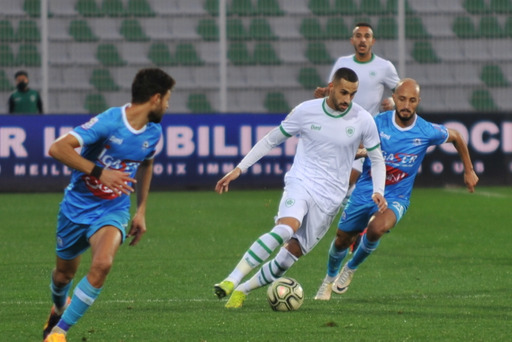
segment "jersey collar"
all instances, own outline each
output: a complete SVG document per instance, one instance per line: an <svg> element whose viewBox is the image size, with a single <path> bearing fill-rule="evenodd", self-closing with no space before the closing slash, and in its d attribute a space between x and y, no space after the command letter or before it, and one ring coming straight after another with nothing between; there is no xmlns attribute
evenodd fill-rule
<svg viewBox="0 0 512 342"><path fill-rule="evenodd" d="M344 116L349 112L352 107L352 101L350 104L348 108L344 111L343 112L337 111L331 108L326 104L326 98L325 97L322 103L322 108L325 114L331 117L335 118L339 118Z"/></svg>
<svg viewBox="0 0 512 342"><path fill-rule="evenodd" d="M364 64L369 63L373 61L375 57L375 55L372 51L371 59L369 61L365 62L357 61L355 53L353 56L353 61L358 64Z"/></svg>
<svg viewBox="0 0 512 342"><path fill-rule="evenodd" d="M132 127L128 121L126 114L126 108L130 107L132 103L128 103L121 107L121 109L123 121L127 129L134 134L139 134L143 133L146 129L147 125L144 125L141 129L137 130Z"/></svg>

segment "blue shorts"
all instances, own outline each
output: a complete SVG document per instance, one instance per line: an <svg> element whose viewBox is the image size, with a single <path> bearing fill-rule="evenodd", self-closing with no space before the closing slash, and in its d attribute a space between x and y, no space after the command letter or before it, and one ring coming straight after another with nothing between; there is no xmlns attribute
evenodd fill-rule
<svg viewBox="0 0 512 342"><path fill-rule="evenodd" d="M368 223L373 214L378 211L377 205L372 201L361 202L350 199L345 209L342 214L338 225L338 229L347 232L362 232L368 225ZM409 202L394 198L389 200L388 201L388 208L392 210L396 218L396 223L398 223L405 214L408 208Z"/></svg>
<svg viewBox="0 0 512 342"><path fill-rule="evenodd" d="M114 226L120 230L122 237L122 241L124 242L126 235L125 229L128 225L129 219L130 218L129 213L122 211L117 212L112 212L101 217L92 224L78 224L73 222L60 212L58 215L58 222L56 238L57 240L56 253L59 258L66 260L71 260L82 254L84 252L90 247L89 241L90 237L103 227L108 226Z"/></svg>

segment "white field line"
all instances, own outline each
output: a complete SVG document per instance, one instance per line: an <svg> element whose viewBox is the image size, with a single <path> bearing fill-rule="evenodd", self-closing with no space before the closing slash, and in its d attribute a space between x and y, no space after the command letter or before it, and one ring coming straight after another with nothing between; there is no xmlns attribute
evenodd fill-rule
<svg viewBox="0 0 512 342"><path fill-rule="evenodd" d="M487 191L479 191L477 186L474 193L469 193L466 188L446 188L442 190L450 193L463 194L474 195L492 198L512 198L512 194L510 195L499 193Z"/></svg>

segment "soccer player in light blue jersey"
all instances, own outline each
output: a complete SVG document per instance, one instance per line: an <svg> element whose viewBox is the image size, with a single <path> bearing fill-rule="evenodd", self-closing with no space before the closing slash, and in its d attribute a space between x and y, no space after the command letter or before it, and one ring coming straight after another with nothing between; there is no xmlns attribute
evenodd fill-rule
<svg viewBox="0 0 512 342"><path fill-rule="evenodd" d="M132 102L120 107L110 108L55 141L50 147L49 154L73 170L70 183L66 189L59 211L57 227L56 266L52 273L50 286L53 304L50 315L43 330L43 339L47 342L66 342L66 332L78 321L99 295L112 265L116 252L127 236L132 238L130 245L136 245L146 231L145 214L152 172L153 159L162 131L159 123L168 107L171 91L175 83L173 78L158 68L141 69L136 75L132 84ZM70 303L68 294L80 262L80 255L91 247L92 262L88 272L75 287ZM137 196L137 208L127 235L126 233L130 218L130 194L136 190ZM75 150L78 146L82 148L80 154Z"/></svg>
<svg viewBox="0 0 512 342"><path fill-rule="evenodd" d="M377 247L382 236L396 225L407 211L415 178L429 146L452 142L464 165L464 181L469 192L473 192L479 178L474 171L466 143L458 131L428 122L416 114L416 109L420 101L420 87L414 79L405 79L400 81L393 95L396 110L382 113L375 118L381 141L382 150L386 166L386 179L385 196L389 207L383 212L379 212L377 207L367 197L371 192L372 177L370 160L365 160L362 174L340 219L336 236L329 250L327 274L314 299L329 300L332 292L345 293L357 268ZM363 236L360 244L349 261L345 264L340 272L341 263L347 254L349 246L367 226L367 231Z"/></svg>

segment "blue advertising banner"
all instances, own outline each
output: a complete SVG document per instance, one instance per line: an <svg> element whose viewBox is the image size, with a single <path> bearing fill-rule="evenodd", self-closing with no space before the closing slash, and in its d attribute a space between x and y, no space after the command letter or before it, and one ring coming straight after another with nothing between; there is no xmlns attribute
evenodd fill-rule
<svg viewBox="0 0 512 342"><path fill-rule="evenodd" d="M155 160L152 190L193 189L213 189L218 179L233 168L258 140L284 119L285 115L237 114L221 114L217 115L167 115L162 122L163 134ZM68 183L70 170L47 155L48 148L56 138L90 119L90 115L44 115L38 116L0 115L0 192L16 192L61 191ZM496 115L425 115L425 119L454 128L461 132L468 143L475 169L481 180L481 185L506 185L512 183L512 115ZM236 182L235 187L243 188L281 187L284 174L292 163L297 141L294 136L272 151ZM455 150L450 143L430 150L423 163L422 170L416 181L417 185L424 186L463 185L462 166Z"/></svg>

